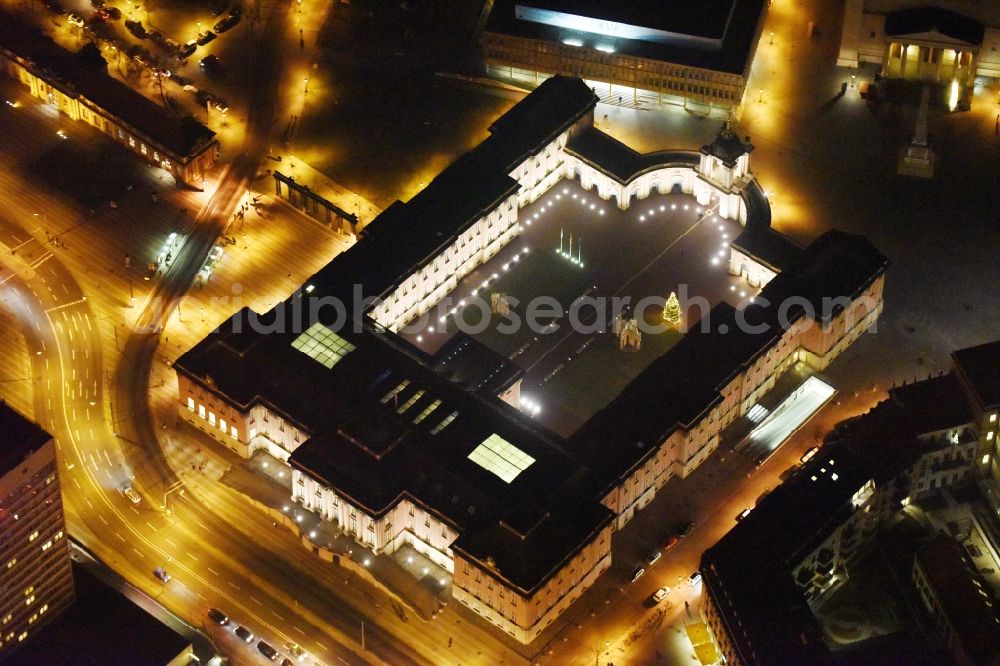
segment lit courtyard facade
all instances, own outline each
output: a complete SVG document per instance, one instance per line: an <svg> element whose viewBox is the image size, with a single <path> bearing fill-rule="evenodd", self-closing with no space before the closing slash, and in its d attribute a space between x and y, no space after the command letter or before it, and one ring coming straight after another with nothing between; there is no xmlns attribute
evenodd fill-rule
<svg viewBox="0 0 1000 666"><path fill-rule="evenodd" d="M822 370L877 319L887 260L863 238L831 231L803 249L770 229L770 205L750 169L751 146L727 126L702 151L639 154L592 127L596 96L582 80L557 76L548 80L492 125L490 138L451 165L409 202L395 202L367 227L358 243L319 272L283 303L262 316L245 309L176 361L181 416L244 457L263 449L292 466L292 497L377 552L392 552L407 543L453 574L452 596L521 642L532 642L611 565L611 534L650 501L670 478L689 475L718 447L720 430L748 411L797 360ZM652 197L676 193L740 229L722 254L698 260L760 287L753 301L715 303L676 343L570 437L558 437L519 410L518 388L524 374L517 363L473 341L427 353L399 334L456 288L462 279L506 249L530 224L525 212L565 179L574 179L597 205L640 214ZM783 325L779 303L796 302Z"/></svg>

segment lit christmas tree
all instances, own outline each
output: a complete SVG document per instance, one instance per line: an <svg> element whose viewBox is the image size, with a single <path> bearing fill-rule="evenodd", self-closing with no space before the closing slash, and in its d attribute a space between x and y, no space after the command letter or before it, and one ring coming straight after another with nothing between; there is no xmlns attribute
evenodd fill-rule
<svg viewBox="0 0 1000 666"><path fill-rule="evenodd" d="M663 312L663 317L664 321L667 325L676 327L680 324L682 315L679 301L675 293L672 291L666 301Z"/></svg>

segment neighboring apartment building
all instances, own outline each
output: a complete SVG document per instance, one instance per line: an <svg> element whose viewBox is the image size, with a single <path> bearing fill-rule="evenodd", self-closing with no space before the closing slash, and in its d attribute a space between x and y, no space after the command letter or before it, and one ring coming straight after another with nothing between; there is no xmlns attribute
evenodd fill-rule
<svg viewBox="0 0 1000 666"><path fill-rule="evenodd" d="M1000 663L1000 606L994 596L988 592L988 585L960 542L946 532L942 532L917 553L914 562L912 576L918 594L933 622L933 630L947 647L954 664L958 666L977 666Z"/></svg>
<svg viewBox="0 0 1000 666"><path fill-rule="evenodd" d="M65 50L35 28L5 14L0 14L0 71L28 87L30 94L57 109L71 119L84 122L104 133L150 164L156 165L187 186L201 188L206 173L214 164L219 148L214 133L189 116L179 118L108 74L107 65L96 46L89 44L76 53Z"/></svg>
<svg viewBox="0 0 1000 666"><path fill-rule="evenodd" d="M976 77L1000 77L1000 7L996 3L965 0L940 0L930 3L920 0L847 0L837 66L858 67L861 62L881 65L881 74L887 77L942 83L955 81L964 86L973 86Z"/></svg>
<svg viewBox="0 0 1000 666"><path fill-rule="evenodd" d="M409 202L395 202L366 228L357 244L334 259L287 300L261 316L245 309L176 361L181 416L244 457L264 449L293 468L293 498L376 551L391 552L407 543L454 574L452 595L524 643L533 640L610 565L610 534L646 505L670 477L688 475L717 448L720 430L750 409L797 360L822 369L879 317L887 260L863 237L830 231L802 249L771 229L768 201L748 168L751 147L727 126L699 152L671 151L641 155L592 127L596 97L582 80L557 76L550 78L493 124L489 138L447 168ZM624 209L654 193L679 189L746 227L732 247L749 247L729 269L737 275L756 270L757 260L781 266L747 308L718 304L672 349L642 372L616 399L567 440L545 431L516 409L521 373L515 363L468 337L458 336L432 357L411 346L396 332L449 293L456 283L519 235L519 210L568 176Z"/></svg>
<svg viewBox="0 0 1000 666"><path fill-rule="evenodd" d="M487 71L495 76L537 83L553 74L580 77L602 89L619 86L610 96L633 95L638 90L654 92L662 101L687 105L691 102L711 108L737 110L741 107L767 4L762 0L725 0L683 3L674 11L663 11L662 3L646 0L622 3L558 0L498 0L493 3L481 39Z"/></svg>
<svg viewBox="0 0 1000 666"><path fill-rule="evenodd" d="M951 372L891 389L889 398L866 414L837 426L817 455L759 503L748 516L703 555L701 567L704 578L702 611L728 664L768 664L783 659L800 663L831 659L812 612L849 579L851 566L869 552L880 529L904 506L957 484L985 479L995 464L995 445L985 447L997 425L990 421L1000 369L1000 341L956 351ZM942 618L944 603L936 597L935 583L923 564L914 573L922 597L940 626L948 650L981 650L969 636L960 636L948 622L961 624L962 620ZM855 659L865 653L854 651L849 657ZM926 562L922 550L917 562Z"/></svg>
<svg viewBox="0 0 1000 666"><path fill-rule="evenodd" d="M52 437L4 403L0 401L0 431L3 443L0 447L0 661L4 661L45 624L74 602L74 587L57 468L55 446Z"/></svg>

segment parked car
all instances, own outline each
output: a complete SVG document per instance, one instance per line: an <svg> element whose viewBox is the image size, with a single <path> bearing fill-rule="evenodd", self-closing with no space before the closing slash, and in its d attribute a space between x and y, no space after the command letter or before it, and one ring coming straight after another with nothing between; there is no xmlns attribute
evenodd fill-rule
<svg viewBox="0 0 1000 666"><path fill-rule="evenodd" d="M134 504L139 504L141 500L141 497L130 485L123 490L124 495Z"/></svg>
<svg viewBox="0 0 1000 666"><path fill-rule="evenodd" d="M85 23L84 19L80 15L76 13L70 13L67 18L70 23L79 27L83 27Z"/></svg>
<svg viewBox="0 0 1000 666"><path fill-rule="evenodd" d="M163 567L158 567L153 570L153 575L159 580L163 583L168 583L171 579L170 573L167 573Z"/></svg>
<svg viewBox="0 0 1000 666"><path fill-rule="evenodd" d="M678 536L672 533L666 540L664 544L664 550L668 550L675 546L680 540Z"/></svg>
<svg viewBox="0 0 1000 666"><path fill-rule="evenodd" d="M239 23L239 17L230 15L216 23L213 29L217 34L221 34L229 30Z"/></svg>
<svg viewBox="0 0 1000 666"><path fill-rule="evenodd" d="M242 15L243 9L241 5L238 4L233 6L230 10L228 14L231 17L237 18Z"/></svg>
<svg viewBox="0 0 1000 666"><path fill-rule="evenodd" d="M197 48L197 40L192 40L178 47L177 53L180 58L187 58L194 54Z"/></svg>
<svg viewBox="0 0 1000 666"><path fill-rule="evenodd" d="M292 642L286 642L284 645L285 649L295 658L300 661L304 659L307 655L306 651L301 646L296 643Z"/></svg>
<svg viewBox="0 0 1000 666"><path fill-rule="evenodd" d="M206 31L198 35L196 42L199 46L206 45L217 38L217 34L211 31Z"/></svg>
<svg viewBox="0 0 1000 666"><path fill-rule="evenodd" d="M804 453L801 457L800 462L804 464L813 458L817 454L819 450L819 446L813 446Z"/></svg>
<svg viewBox="0 0 1000 666"><path fill-rule="evenodd" d="M646 560L647 566L651 566L655 564L662 556L662 552L656 550L648 555Z"/></svg>
<svg viewBox="0 0 1000 666"><path fill-rule="evenodd" d="M674 529L674 534L682 539L689 535L693 530L695 526L694 521L687 521L687 522L676 525Z"/></svg>
<svg viewBox="0 0 1000 666"><path fill-rule="evenodd" d="M652 598L655 603L661 602L670 592L672 588L666 587L662 587L657 590L653 594Z"/></svg>
<svg viewBox="0 0 1000 666"><path fill-rule="evenodd" d="M254 637L253 633L248 629L241 625L236 628L234 633L242 640L247 643L253 642Z"/></svg>
<svg viewBox="0 0 1000 666"><path fill-rule="evenodd" d="M140 21L126 20L124 24L126 29L136 38L140 40L148 39L149 35Z"/></svg>
<svg viewBox="0 0 1000 666"><path fill-rule="evenodd" d="M257 648L259 652L269 659L273 661L275 660L278 654L277 650L269 644L263 640L260 640L257 645Z"/></svg>
<svg viewBox="0 0 1000 666"><path fill-rule="evenodd" d="M56 0L45 0L44 4L49 11L54 14L58 15L62 15L66 13L65 8Z"/></svg>
<svg viewBox="0 0 1000 666"><path fill-rule="evenodd" d="M752 509L748 507L739 513L736 517L736 522L740 522L745 518L751 513Z"/></svg>
<svg viewBox="0 0 1000 666"><path fill-rule="evenodd" d="M692 587L699 585L702 581L702 574L696 570L690 574L687 580L687 584Z"/></svg>
<svg viewBox="0 0 1000 666"><path fill-rule="evenodd" d="M229 624L230 620L227 615L220 610L213 607L208 612L208 617L214 622L219 625L225 626Z"/></svg>
<svg viewBox="0 0 1000 666"><path fill-rule="evenodd" d="M645 569L641 567L634 569L631 575L630 582L635 582L644 575Z"/></svg>

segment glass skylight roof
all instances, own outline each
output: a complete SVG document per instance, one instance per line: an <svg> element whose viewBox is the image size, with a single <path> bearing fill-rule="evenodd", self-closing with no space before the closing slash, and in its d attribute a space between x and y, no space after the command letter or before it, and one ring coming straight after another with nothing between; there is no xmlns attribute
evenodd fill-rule
<svg viewBox="0 0 1000 666"><path fill-rule="evenodd" d="M470 453L468 458L488 471L492 472L506 482L510 483L523 471L535 462L534 458L520 450L496 434L492 434Z"/></svg>
<svg viewBox="0 0 1000 666"><path fill-rule="evenodd" d="M354 350L355 346L341 337L319 322L315 322L306 331L302 333L291 343L292 347L306 354L326 367L331 368L350 352Z"/></svg>

